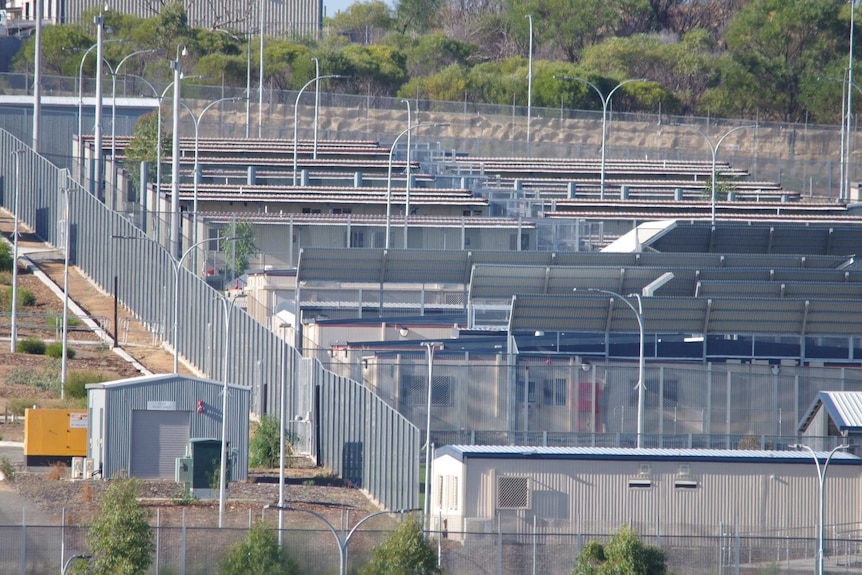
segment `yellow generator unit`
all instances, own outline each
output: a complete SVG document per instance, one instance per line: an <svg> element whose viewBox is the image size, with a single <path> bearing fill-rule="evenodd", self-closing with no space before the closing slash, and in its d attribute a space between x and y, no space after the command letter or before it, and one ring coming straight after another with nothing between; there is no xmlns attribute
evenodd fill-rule
<svg viewBox="0 0 862 575"><path fill-rule="evenodd" d="M87 432L88 418L86 409L29 409L25 410L25 424L24 453L26 466L47 466L60 461L70 467L73 457L85 457L87 453Z"/></svg>

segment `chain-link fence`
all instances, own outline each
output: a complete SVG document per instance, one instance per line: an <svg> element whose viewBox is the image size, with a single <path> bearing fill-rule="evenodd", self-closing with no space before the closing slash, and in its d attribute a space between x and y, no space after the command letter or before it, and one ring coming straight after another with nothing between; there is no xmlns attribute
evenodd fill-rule
<svg viewBox="0 0 862 575"><path fill-rule="evenodd" d="M436 531L429 534L446 575L562 575L571 573L580 550L591 541L606 543L619 527L607 526L600 530L577 525L567 534L545 534L542 520L531 521L527 531L515 532L502 529L503 522L489 518L486 530L469 532ZM700 528L687 536L662 536L657 523L638 530L643 543L658 546L664 552L669 572L679 575L810 573L814 566L816 543L813 527L803 528L788 534L745 534L725 525L717 525L705 535ZM216 528L188 524L152 525L156 548L148 575L218 573L220 563L231 546L245 537L257 514L249 512L247 525ZM0 525L0 572L11 575L55 573L74 556L86 556L89 550L86 541L87 527L79 525ZM279 539L300 567L300 572L310 575L338 573L340 545L346 550L346 573L354 573L371 558L374 547L385 540L393 527L360 529L351 534L348 523L330 529L312 525L281 530ZM855 572L862 563L862 541L856 531L829 526L825 546L824 572L832 574ZM276 512L266 511L265 521L275 526ZM78 557L71 561L87 561L86 557Z"/></svg>

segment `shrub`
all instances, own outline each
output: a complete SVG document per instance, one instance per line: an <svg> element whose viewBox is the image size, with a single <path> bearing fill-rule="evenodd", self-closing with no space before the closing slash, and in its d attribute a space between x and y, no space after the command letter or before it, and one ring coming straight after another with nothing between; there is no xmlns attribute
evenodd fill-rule
<svg viewBox="0 0 862 575"><path fill-rule="evenodd" d="M63 348L62 342L54 342L47 345L45 349L45 355L52 358L62 358ZM73 359L76 354L75 350L67 345L66 354L67 359Z"/></svg>
<svg viewBox="0 0 862 575"><path fill-rule="evenodd" d="M46 325L56 331L62 330L63 320L62 315L52 315L46 319ZM79 326L81 323L81 319L73 315L67 315L67 327L71 328Z"/></svg>
<svg viewBox="0 0 862 575"><path fill-rule="evenodd" d="M16 416L24 416L25 412L25 409L30 408L38 403L37 399L33 397L18 397L9 399L7 405L10 413Z"/></svg>
<svg viewBox="0 0 862 575"><path fill-rule="evenodd" d="M278 466L280 457L279 449L280 439L279 419L271 415L266 415L261 418L249 443L250 459L250 467L259 467L272 468ZM293 443L297 441L296 433L285 431L285 456L292 455L293 451Z"/></svg>
<svg viewBox="0 0 862 575"><path fill-rule="evenodd" d="M297 564L284 550L280 549L274 531L261 522L257 522L249 531L245 538L237 542L230 547L221 562L220 575L243 575L251 573L258 575L294 575L300 572Z"/></svg>
<svg viewBox="0 0 862 575"><path fill-rule="evenodd" d="M18 342L16 346L16 352L34 355L44 355L46 350L46 345L44 341L38 338L26 338Z"/></svg>
<svg viewBox="0 0 862 575"><path fill-rule="evenodd" d="M8 482L14 482L15 470L14 466L8 456L3 456L0 460L0 471L5 477Z"/></svg>
<svg viewBox="0 0 862 575"><path fill-rule="evenodd" d="M12 281L12 275L10 270L0 270L0 285L11 285ZM0 246L5 246L5 244L0 244ZM11 269L11 264L10 267Z"/></svg>
<svg viewBox="0 0 862 575"><path fill-rule="evenodd" d="M59 382L59 369L52 366L41 370L14 369L5 376L5 383L11 385L24 385L43 390L49 390L56 389Z"/></svg>
<svg viewBox="0 0 862 575"><path fill-rule="evenodd" d="M91 370L77 370L70 372L67 376L65 387L65 396L71 398L84 398L87 396L86 385L93 383L102 383L110 379L107 375Z"/></svg>
<svg viewBox="0 0 862 575"><path fill-rule="evenodd" d="M441 574L441 570L437 565L437 554L430 540L426 539L418 519L413 515L404 520L400 526L388 536L384 542L374 548L372 560L360 570L360 575L394 575L404 573L419 575Z"/></svg>
<svg viewBox="0 0 862 575"><path fill-rule="evenodd" d="M60 462L56 462L51 465L47 474L47 480L57 481L65 479L67 476L67 467L64 463Z"/></svg>
<svg viewBox="0 0 862 575"><path fill-rule="evenodd" d="M35 306L37 302L34 294L28 289L19 287L17 297L17 306L19 311L23 307L30 307ZM10 285L3 294L2 303L2 311L11 311L13 295L13 289Z"/></svg>
<svg viewBox="0 0 862 575"><path fill-rule="evenodd" d="M12 266L12 253L9 245L5 243L0 243L0 271L7 272L11 272Z"/></svg>
<svg viewBox="0 0 862 575"><path fill-rule="evenodd" d="M91 575L140 575L147 572L152 562L155 549L152 529L148 524L149 512L139 503L140 483L134 479L112 479L101 498L100 506L88 531L86 540L93 557L86 563L87 573Z"/></svg>
<svg viewBox="0 0 862 575"><path fill-rule="evenodd" d="M606 545L592 540L584 547L576 559L573 575L614 575L620 573L625 573L633 575L665 575L666 571L665 558L663 551L658 547L643 544L636 533L627 526L623 526L618 532L613 535Z"/></svg>

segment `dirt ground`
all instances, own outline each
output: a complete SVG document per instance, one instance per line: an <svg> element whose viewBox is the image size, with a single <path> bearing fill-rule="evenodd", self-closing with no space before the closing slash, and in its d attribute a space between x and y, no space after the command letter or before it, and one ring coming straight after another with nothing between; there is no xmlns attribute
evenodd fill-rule
<svg viewBox="0 0 862 575"><path fill-rule="evenodd" d="M132 322L126 342L120 337L119 349L134 361L129 361L112 349L113 332L100 335L79 326L69 332L68 344L75 352L75 358L68 360L68 371L95 371L114 379L173 372L173 356L170 351L155 345L143 326L137 324L127 310L120 308L119 316ZM285 471L285 504L318 512L338 526L348 516L349 523L379 509L361 490L344 485L326 469L318 468L307 458L290 458L291 467ZM0 489L12 488L59 523L65 512L66 524L85 523L96 510L105 482L97 480L71 481L65 468L29 470L17 467L13 481L0 484ZM29 255L35 266L58 286L53 290L26 266L19 266L18 285L34 294L37 304L18 316L17 340L35 336L48 342L60 340L49 317L62 318L63 259L60 253L25 234L19 237L19 252ZM60 360L38 355L11 352L11 320L4 315L0 321L0 416L9 413L13 404L22 402L47 407L61 406L56 391L37 389L27 382L29 376L59 369ZM231 484L225 508L225 526L247 526L250 520L266 514L274 518L277 512L263 509L279 501L278 470L251 470L248 481ZM219 523L217 502L185 499L178 485L172 481L146 481L142 498L145 505L158 514L163 525L185 521L187 525L213 525ZM70 298L91 317L113 317L113 299L72 268L69 277ZM24 442L24 424L19 419L0 424L0 442ZM315 519L306 513L286 513L286 525L312 525ZM6 212L0 212L0 233L9 240L13 221ZM192 374L186 366L181 365L180 372ZM0 294L9 289L0 285Z"/></svg>

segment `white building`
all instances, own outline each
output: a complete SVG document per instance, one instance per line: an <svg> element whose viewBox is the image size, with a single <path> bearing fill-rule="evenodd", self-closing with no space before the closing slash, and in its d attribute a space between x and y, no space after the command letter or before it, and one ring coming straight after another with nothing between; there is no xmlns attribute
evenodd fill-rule
<svg viewBox="0 0 862 575"><path fill-rule="evenodd" d="M612 533L624 524L631 524L638 532L665 535L715 535L724 527L743 533L813 537L818 520L819 482L813 459L808 451L765 451L680 449L568 448L501 446L450 446L437 450L432 467L431 528L448 531L451 539L474 533L496 533L499 526L504 533L532 533L534 526L543 533ZM862 458L838 452L829 464L825 493L825 524L829 526L860 521L860 483L862 479ZM821 465L827 454L818 452Z"/></svg>

